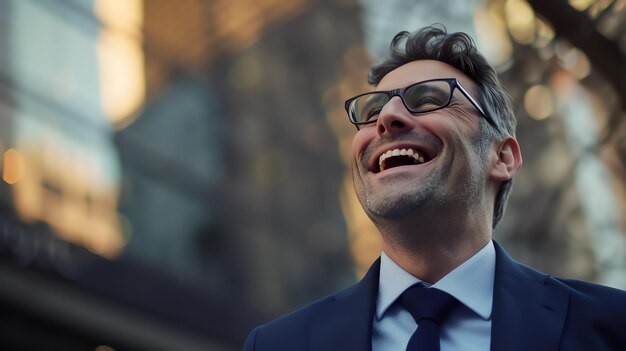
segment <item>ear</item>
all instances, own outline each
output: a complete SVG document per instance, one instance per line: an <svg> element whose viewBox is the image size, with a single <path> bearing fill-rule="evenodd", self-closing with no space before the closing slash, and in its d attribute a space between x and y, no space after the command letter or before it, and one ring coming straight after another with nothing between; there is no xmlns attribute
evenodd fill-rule
<svg viewBox="0 0 626 351"><path fill-rule="evenodd" d="M508 136L497 146L495 158L492 158L493 161L491 165L491 169L489 174L491 179L498 181L505 181L513 178L513 177L522 164L522 159L519 145L516 139L510 136Z"/></svg>

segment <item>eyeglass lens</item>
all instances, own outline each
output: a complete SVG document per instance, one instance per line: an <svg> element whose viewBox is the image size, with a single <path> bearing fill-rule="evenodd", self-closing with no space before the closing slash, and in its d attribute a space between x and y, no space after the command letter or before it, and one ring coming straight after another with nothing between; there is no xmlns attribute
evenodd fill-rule
<svg viewBox="0 0 626 351"><path fill-rule="evenodd" d="M451 98L451 85L446 81L432 81L416 84L408 87L401 93L401 97L405 105L411 112L416 113L432 111L446 106L449 102ZM363 95L352 101L350 108L351 117L358 123L363 123L371 120L375 120L382 109L390 100L390 93L375 92Z"/></svg>

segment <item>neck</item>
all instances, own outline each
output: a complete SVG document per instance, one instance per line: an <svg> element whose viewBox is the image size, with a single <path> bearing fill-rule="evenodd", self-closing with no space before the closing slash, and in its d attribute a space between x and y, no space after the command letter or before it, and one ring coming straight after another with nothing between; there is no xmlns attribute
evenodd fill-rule
<svg viewBox="0 0 626 351"><path fill-rule="evenodd" d="M390 224L376 223L378 228L381 232L383 240L383 251L396 263L414 276L429 283L435 283L451 271L460 265L479 251L491 240L491 223L483 215L475 213L460 221L432 220L427 223L421 221L394 221ZM430 218L442 218L438 216ZM425 216L420 216L422 220Z"/></svg>

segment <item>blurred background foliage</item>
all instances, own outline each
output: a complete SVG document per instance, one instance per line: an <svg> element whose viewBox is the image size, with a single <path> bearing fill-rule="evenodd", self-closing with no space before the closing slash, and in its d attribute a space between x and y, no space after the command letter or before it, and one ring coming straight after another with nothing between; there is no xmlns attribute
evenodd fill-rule
<svg viewBox="0 0 626 351"><path fill-rule="evenodd" d="M441 22L450 30L470 33L499 74L515 101L524 162L504 219L494 235L517 259L550 273L626 288L625 200L626 130L626 0L448 0L444 1L304 0L0 0L0 320L0 348L10 350L239 350L250 328L356 281L380 253L380 239L353 196L348 155L354 130L342 109L344 99L373 88L364 83L368 66L382 57L395 33Z"/></svg>

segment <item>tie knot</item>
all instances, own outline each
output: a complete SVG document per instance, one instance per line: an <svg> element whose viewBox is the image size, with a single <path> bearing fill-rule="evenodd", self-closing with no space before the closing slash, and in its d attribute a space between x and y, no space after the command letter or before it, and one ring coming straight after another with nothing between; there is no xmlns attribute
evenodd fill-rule
<svg viewBox="0 0 626 351"><path fill-rule="evenodd" d="M415 285L406 290L401 296L400 300L402 304L409 312L415 320L417 322L424 319L430 319L434 321L438 324L445 320L454 307L458 304L458 300L444 291L434 288L427 288L417 285Z"/></svg>

